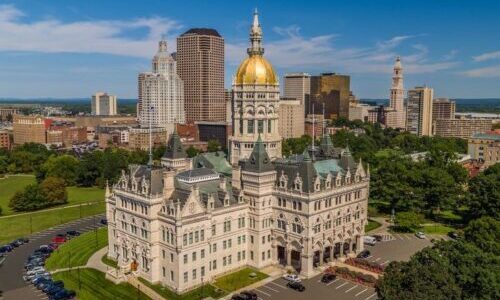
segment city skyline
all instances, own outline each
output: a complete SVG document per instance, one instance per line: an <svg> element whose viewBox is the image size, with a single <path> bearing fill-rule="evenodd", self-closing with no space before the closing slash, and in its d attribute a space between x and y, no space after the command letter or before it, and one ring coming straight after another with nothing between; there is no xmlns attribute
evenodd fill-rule
<svg viewBox="0 0 500 300"><path fill-rule="evenodd" d="M323 72L334 72L351 75L351 88L358 98L388 98L394 57L400 55L405 68L405 88L426 84L434 88L436 97L465 98L499 97L500 92L496 83L500 77L500 45L495 41L493 29L500 26L493 17L499 5L480 1L473 4L440 4L440 10L432 11L423 3L417 7L409 3L393 5L388 1L373 3L362 1L355 4L317 2L305 4L298 2L286 7L279 3L254 2L241 4L215 2L210 6L201 2L187 1L181 5L161 2L141 7L136 2L119 8L112 2L102 4L92 1L83 6L74 1L43 3L30 3L26 1L13 1L0 6L0 62L3 67L0 71L0 97L87 97L99 90L106 90L122 98L136 98L136 74L148 67L150 58L156 51L156 45L162 34L166 34L170 49L175 49L177 37L191 27L207 27L217 29L226 40L225 75L225 86L229 87L239 61L244 57L249 22L246 17L255 7L259 8L264 29L264 47L281 80L286 72L307 72L313 75ZM447 10L447 20L441 19L441 10ZM187 8L194 6L198 8L186 15ZM472 10L481 11L480 17L473 15ZM325 8L335 6L335 10Z"/></svg>

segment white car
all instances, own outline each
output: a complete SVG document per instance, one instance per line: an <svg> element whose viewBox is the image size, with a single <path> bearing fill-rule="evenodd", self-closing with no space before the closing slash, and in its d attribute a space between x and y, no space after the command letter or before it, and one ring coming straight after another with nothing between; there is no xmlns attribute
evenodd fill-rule
<svg viewBox="0 0 500 300"><path fill-rule="evenodd" d="M283 278L288 281L295 282L301 282L301 279L297 276L299 275L293 274L287 274L283 275Z"/></svg>
<svg viewBox="0 0 500 300"><path fill-rule="evenodd" d="M39 272L34 274L22 276L24 277L22 278L26 281L30 281L34 278L38 276L42 276L46 277L50 276L50 273L49 273L45 271L41 271Z"/></svg>
<svg viewBox="0 0 500 300"><path fill-rule="evenodd" d="M45 268L40 266L38 267L36 267L30 270L25 274L27 275L31 275L41 272L45 272Z"/></svg>
<svg viewBox="0 0 500 300"><path fill-rule="evenodd" d="M423 232L419 231L420 232L416 232L415 235L417 238L421 239L425 239L426 237L426 236Z"/></svg>

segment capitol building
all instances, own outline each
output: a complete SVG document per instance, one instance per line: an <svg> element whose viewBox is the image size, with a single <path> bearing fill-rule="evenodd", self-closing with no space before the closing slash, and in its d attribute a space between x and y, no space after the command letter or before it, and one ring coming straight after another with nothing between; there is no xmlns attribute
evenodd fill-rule
<svg viewBox="0 0 500 300"><path fill-rule="evenodd" d="M118 266L153 283L158 283L180 293L209 282L222 275L246 266L259 269L270 266L282 266L283 270L292 268L303 277L313 276L316 267L362 250L362 239L366 222L370 174L360 161L355 160L348 149L335 148L328 134L321 136L319 146L312 145L301 154L282 157L281 140L279 133L279 80L272 66L264 57L261 26L256 12L251 26L248 56L240 65L233 79L233 136L229 137L227 158L223 152L201 154L193 158L188 158L177 132L171 135L160 165L131 165L112 188L106 188L106 207L109 241L108 257L118 261Z"/></svg>

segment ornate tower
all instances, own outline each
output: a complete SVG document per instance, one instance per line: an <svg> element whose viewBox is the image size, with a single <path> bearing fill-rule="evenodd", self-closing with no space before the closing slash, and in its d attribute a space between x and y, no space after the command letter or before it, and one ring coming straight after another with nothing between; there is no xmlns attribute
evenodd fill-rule
<svg viewBox="0 0 500 300"><path fill-rule="evenodd" d="M233 136L229 137L230 159L231 165L237 165L238 161L249 157L259 134L262 138L262 142L269 155L271 160L281 157L281 139L278 128L278 118L280 91L278 78L271 64L263 57L264 51L262 44L262 29L259 22L257 9L256 9L250 32L250 47L246 50L249 56L240 65L233 79Z"/></svg>
<svg viewBox="0 0 500 300"><path fill-rule="evenodd" d="M406 120L404 105L404 96L403 75L403 71L400 57L398 56L394 65L392 81L392 86L390 92L390 108L391 110L390 114L387 126L397 128L405 128L405 118Z"/></svg>

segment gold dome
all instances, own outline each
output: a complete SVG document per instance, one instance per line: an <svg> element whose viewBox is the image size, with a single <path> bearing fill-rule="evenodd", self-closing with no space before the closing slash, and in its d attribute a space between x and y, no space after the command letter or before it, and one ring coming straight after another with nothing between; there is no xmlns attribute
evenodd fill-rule
<svg viewBox="0 0 500 300"><path fill-rule="evenodd" d="M272 65L261 55L251 55L243 61L240 65L237 71L234 84L240 85L245 84L262 84L277 85L278 81L277 76L273 69Z"/></svg>

